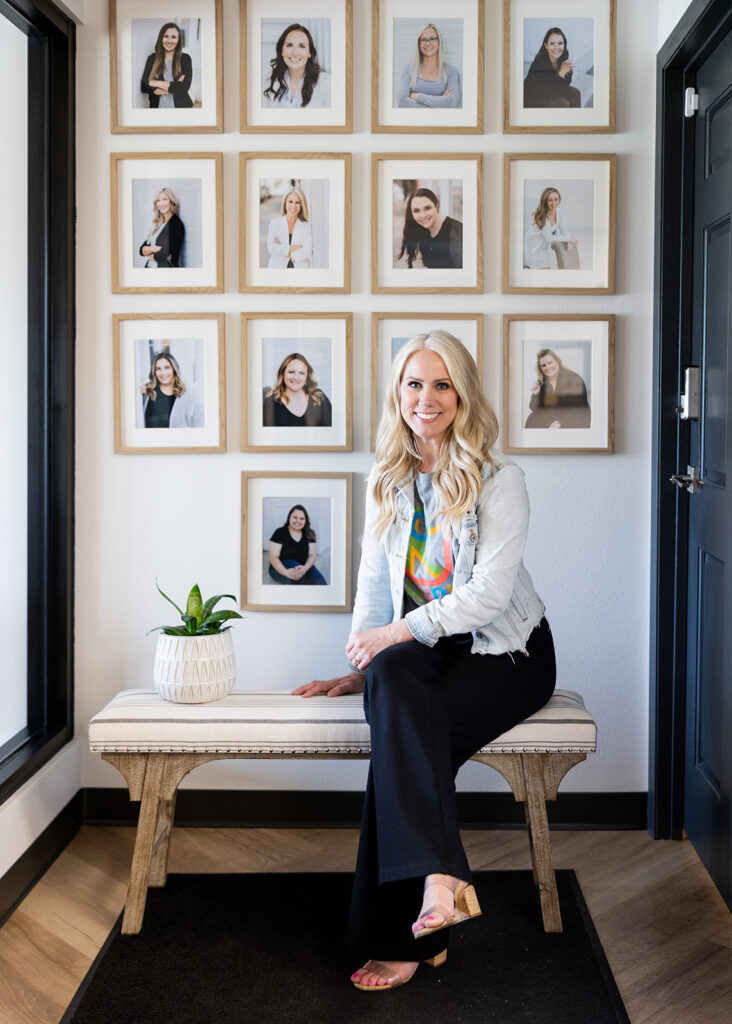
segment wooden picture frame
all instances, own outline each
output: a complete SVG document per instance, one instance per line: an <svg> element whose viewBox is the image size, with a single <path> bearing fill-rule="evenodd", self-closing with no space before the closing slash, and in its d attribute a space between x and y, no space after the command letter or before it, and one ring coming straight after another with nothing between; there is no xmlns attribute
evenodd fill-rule
<svg viewBox="0 0 732 1024"><path fill-rule="evenodd" d="M509 454L612 454L614 449L614 315L574 314L518 314L503 316L503 365L502 450Z"/></svg>
<svg viewBox="0 0 732 1024"><path fill-rule="evenodd" d="M503 1L503 133L614 133L616 112L616 0L508 0Z"/></svg>
<svg viewBox="0 0 732 1024"><path fill-rule="evenodd" d="M485 0L452 0L447 17L444 3L433 0L372 0L372 92L371 129L373 133L481 134L484 130L484 90L485 58L484 54ZM424 57L431 57L435 48L444 50L444 77L434 82L429 76L420 82L418 75ZM417 67L417 48L424 54ZM434 31L425 37L424 32L428 27Z"/></svg>
<svg viewBox="0 0 732 1024"><path fill-rule="evenodd" d="M219 293L224 291L223 267L222 153L140 153L111 153L111 213L112 293ZM172 192L174 199L172 206L179 225L163 246L163 230L156 238L153 211L164 193ZM142 255L143 246L150 247L159 240L161 257L167 252L170 266L146 267L155 257ZM176 225L171 216L170 229Z"/></svg>
<svg viewBox="0 0 732 1024"><path fill-rule="evenodd" d="M504 154L503 271L503 293L613 294L615 290L615 219L616 155L605 153L520 153Z"/></svg>
<svg viewBox="0 0 732 1024"><path fill-rule="evenodd" d="M224 131L223 108L223 0L109 0L110 50L110 129L113 134L219 133ZM165 57L161 36L167 23L175 24L182 39L178 58L181 63L177 80L171 70L171 81L155 90L149 85L159 49Z"/></svg>
<svg viewBox="0 0 732 1024"><path fill-rule="evenodd" d="M353 414L352 409L352 371L353 313L299 313L241 313L241 451L352 451ZM303 411L294 416L277 394L277 383L287 388L287 370L292 364L299 372L295 380L296 393L310 389L313 394ZM284 359L294 355L302 357L292 359L283 370Z"/></svg>
<svg viewBox="0 0 732 1024"><path fill-rule="evenodd" d="M226 451L226 405L225 318L223 313L125 313L113 315L114 445L116 454L158 454L221 453ZM165 385L175 388L172 408L165 404ZM156 401L161 409L153 408Z"/></svg>
<svg viewBox="0 0 732 1024"><path fill-rule="evenodd" d="M243 609L258 611L317 612L347 612L351 610L351 535L352 477L351 473L269 472L242 472L241 592ZM288 569L305 564L297 557L283 558L293 538L284 537L282 542L273 540L277 532L286 527L295 505L304 509L315 535L315 549L307 548L307 555L315 554L317 560L300 582L293 580L290 585L270 560L272 542L281 557L279 568Z"/></svg>
<svg viewBox="0 0 732 1024"><path fill-rule="evenodd" d="M481 381L483 380L484 358L484 315L468 313L423 314L378 312L371 315L371 360L370 449L375 451L376 435L380 414L384 404L386 383L392 361L402 344L417 334L434 330L445 330L460 340L471 353L477 365Z"/></svg>
<svg viewBox="0 0 732 1024"><path fill-rule="evenodd" d="M240 133L353 133L353 0L312 0L304 10L300 0L240 0L241 59L240 64ZM296 91L294 100L290 98L288 78L277 75L270 65L277 55L277 47L288 27L294 24L304 27L310 34L308 50L314 49L319 69L309 101L304 107L296 99L302 96L302 87ZM274 98L283 90L279 102ZM265 95L271 89L272 95Z"/></svg>
<svg viewBox="0 0 732 1024"><path fill-rule="evenodd" d="M262 153L240 153L240 292L349 293L351 288L351 153ZM288 227L283 211L288 198L294 195L298 209L291 240L292 252L288 247Z"/></svg>
<svg viewBox="0 0 732 1024"><path fill-rule="evenodd" d="M478 293L483 291L483 157L481 153L429 154L377 153L372 155L372 213L371 292L378 294L429 293ZM412 214L416 208L423 223L419 225ZM429 230L442 223L434 239ZM404 246L404 232L410 232L408 247Z"/></svg>

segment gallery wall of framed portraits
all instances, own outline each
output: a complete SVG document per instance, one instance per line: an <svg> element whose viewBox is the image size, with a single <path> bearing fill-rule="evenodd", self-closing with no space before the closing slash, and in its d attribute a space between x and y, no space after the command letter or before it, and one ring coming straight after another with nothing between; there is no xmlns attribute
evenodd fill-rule
<svg viewBox="0 0 732 1024"><path fill-rule="evenodd" d="M631 63L644 18L625 0L458 0L449 5L400 0L111 0L107 11L92 9L80 35L80 89L90 102L79 124L79 151L94 154L92 167L80 160L80 322L82 401L82 489L100 521L119 520L95 477L124 481L131 494L153 494L151 520L125 496L120 514L139 524L143 564L186 585L181 567L198 556L215 592L246 587L247 615L273 644L283 627L304 638L313 615L325 636L323 664L302 669L308 677L340 671L358 561L364 493L390 361L407 338L431 326L450 330L469 348L503 428L499 443L526 469L528 486L571 533L553 481L563 475L577 500L572 515L591 517L592 496L583 492L581 478L610 479L629 452L643 357L634 347L648 313L638 289L651 270L640 259L635 225L648 209L649 156L629 92L648 70ZM275 580L264 562L247 577L246 551L267 552L274 497L314 511L318 561L326 550L338 572L322 595ZM582 426L557 426L530 406L558 387L554 367L535 358L549 348L583 403ZM248 535L240 474L286 482L255 485L259 510ZM288 650L275 685L287 685L301 667ZM544 586L569 624L566 594L554 595L548 569ZM615 42L619 16L634 42L619 54ZM345 515L351 554L332 550ZM329 473L349 479L353 497L332 491ZM597 544L583 551L588 575L597 576ZM540 550L549 528L539 520L531 542ZM153 622L155 595L152 591L139 612ZM264 670L268 659L255 650L251 668ZM166 552L165 531L183 560ZM85 599L82 618L95 618Z"/></svg>

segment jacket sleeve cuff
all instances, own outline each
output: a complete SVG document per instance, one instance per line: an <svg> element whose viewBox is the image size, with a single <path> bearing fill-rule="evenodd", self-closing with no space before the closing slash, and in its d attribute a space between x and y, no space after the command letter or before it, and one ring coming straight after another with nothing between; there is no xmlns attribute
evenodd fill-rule
<svg viewBox="0 0 732 1024"><path fill-rule="evenodd" d="M427 606L424 605L409 612L405 617L405 621L411 633L417 641L427 646L432 647L436 644L443 634L442 630L431 621L427 613Z"/></svg>

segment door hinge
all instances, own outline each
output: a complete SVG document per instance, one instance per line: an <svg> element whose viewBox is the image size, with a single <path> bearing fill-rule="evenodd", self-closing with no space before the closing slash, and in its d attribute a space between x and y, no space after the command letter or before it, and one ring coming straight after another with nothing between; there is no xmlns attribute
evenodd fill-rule
<svg viewBox="0 0 732 1024"><path fill-rule="evenodd" d="M703 489L703 482L699 476L699 471L696 466L688 465L686 474L674 474L670 477L670 481L680 488L685 489L691 494L697 494Z"/></svg>
<svg viewBox="0 0 732 1024"><path fill-rule="evenodd" d="M684 99L684 114L686 118L693 117L699 106L699 95L693 87L689 87L685 90Z"/></svg>

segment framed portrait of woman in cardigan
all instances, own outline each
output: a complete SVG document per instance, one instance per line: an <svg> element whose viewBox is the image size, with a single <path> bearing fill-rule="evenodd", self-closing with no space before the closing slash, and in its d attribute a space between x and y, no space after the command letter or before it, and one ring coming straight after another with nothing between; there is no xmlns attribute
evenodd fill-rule
<svg viewBox="0 0 732 1024"><path fill-rule="evenodd" d="M616 0L504 0L504 132L604 133L615 132L615 72Z"/></svg>
<svg viewBox="0 0 732 1024"><path fill-rule="evenodd" d="M503 448L507 453L560 454L607 454L613 452L613 380L614 316L554 315L506 315L503 319Z"/></svg>
<svg viewBox="0 0 732 1024"><path fill-rule="evenodd" d="M116 133L223 132L223 0L109 0L110 36L110 70L111 132Z"/></svg>

